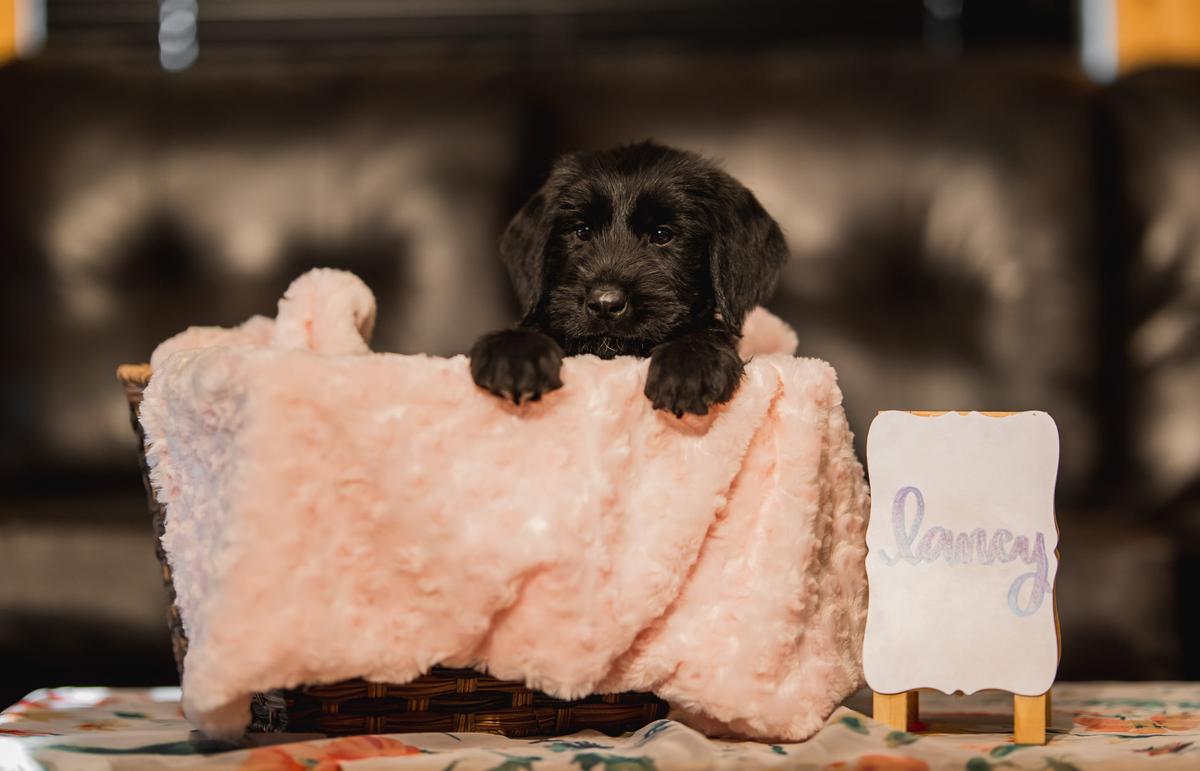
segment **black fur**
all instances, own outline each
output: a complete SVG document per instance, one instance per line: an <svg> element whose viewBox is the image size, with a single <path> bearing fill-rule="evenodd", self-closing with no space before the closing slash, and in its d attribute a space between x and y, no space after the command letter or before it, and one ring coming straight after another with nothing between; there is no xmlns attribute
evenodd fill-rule
<svg viewBox="0 0 1200 771"><path fill-rule="evenodd" d="M652 357L645 392L656 409L702 414L733 396L744 369L737 352L737 339L746 313L769 296L787 252L779 227L745 186L697 155L648 142L604 151L572 153L557 161L544 185L518 212L502 237L500 253L523 307L519 327L483 336L471 350L471 371L477 385L519 403L560 387L559 368L563 355L594 354L606 359L623 354ZM618 288L629 301L618 314L602 316L588 310L588 295L598 285Z"/></svg>

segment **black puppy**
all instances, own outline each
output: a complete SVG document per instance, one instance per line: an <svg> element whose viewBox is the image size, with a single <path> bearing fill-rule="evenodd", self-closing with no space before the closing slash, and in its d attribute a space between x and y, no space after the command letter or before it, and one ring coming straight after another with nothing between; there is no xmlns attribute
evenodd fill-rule
<svg viewBox="0 0 1200 771"><path fill-rule="evenodd" d="M520 404L559 387L562 356L591 353L604 358L627 355L652 357L644 392L655 408L676 413L706 414L710 406L730 400L744 372L736 346L745 314L768 297L788 252L779 228L749 190L718 168L694 154L647 142L604 151L572 153L557 161L544 185L517 213L501 239L501 256L523 305L524 315L517 328L485 334L470 350L472 377L480 387Z"/></svg>

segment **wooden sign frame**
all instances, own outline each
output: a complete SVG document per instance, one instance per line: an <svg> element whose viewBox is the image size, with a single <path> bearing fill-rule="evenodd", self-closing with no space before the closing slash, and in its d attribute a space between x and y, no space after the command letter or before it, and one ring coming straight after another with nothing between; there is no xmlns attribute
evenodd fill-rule
<svg viewBox="0 0 1200 771"><path fill-rule="evenodd" d="M1013 692L1014 718L1013 742L1017 744L1042 745L1046 743L1046 733L1051 721L1052 705L1051 690L1038 695L1024 695ZM893 693L884 693L873 690L873 718L898 731L913 732L919 729L919 688ZM1051 591L1054 630L1059 659L1061 657L1061 632L1059 621L1056 591ZM1019 413L1006 411L975 411L982 415L997 418L1006 418ZM913 415L921 417L938 417L951 411L938 411L906 411ZM1054 553L1057 562L1060 556L1059 545L1056 538ZM1054 520L1056 532L1060 532L1056 516ZM962 416L972 411L953 411Z"/></svg>

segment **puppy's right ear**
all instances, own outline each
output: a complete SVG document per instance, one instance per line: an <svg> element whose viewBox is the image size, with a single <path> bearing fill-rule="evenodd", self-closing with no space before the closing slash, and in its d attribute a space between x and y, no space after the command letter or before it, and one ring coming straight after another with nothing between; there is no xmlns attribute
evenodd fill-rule
<svg viewBox="0 0 1200 771"><path fill-rule="evenodd" d="M545 288L549 247L554 231L560 194L577 178L582 153L570 153L559 158L543 185L522 207L512 219L501 237L500 255L521 304L523 322L528 322L537 312Z"/></svg>
<svg viewBox="0 0 1200 771"><path fill-rule="evenodd" d="M503 234L500 244L500 255L521 304L523 320L528 320L536 311L544 288L546 252L551 226L547 196L548 183L523 205L510 222Z"/></svg>

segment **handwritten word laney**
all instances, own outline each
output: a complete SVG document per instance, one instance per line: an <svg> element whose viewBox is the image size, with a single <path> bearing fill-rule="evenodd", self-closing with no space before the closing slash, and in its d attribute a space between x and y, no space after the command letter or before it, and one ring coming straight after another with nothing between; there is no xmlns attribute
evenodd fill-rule
<svg viewBox="0 0 1200 771"><path fill-rule="evenodd" d="M1027 536L1015 536L1007 529L998 529L989 537L983 528L957 533L941 526L933 526L919 534L925 513L924 497L919 487L907 486L899 489L893 501L892 523L896 549L895 557L880 549L883 562L890 567L902 561L912 565L943 560L949 565L1009 563L1018 560L1034 569L1016 577L1010 586L1007 597L1008 606L1015 615L1027 616L1037 611L1051 588L1048 579L1048 562L1043 532L1036 532L1032 546ZM910 496L916 500L915 513L910 524L907 515L907 501ZM1026 584L1030 584L1026 600L1021 602L1021 594Z"/></svg>

